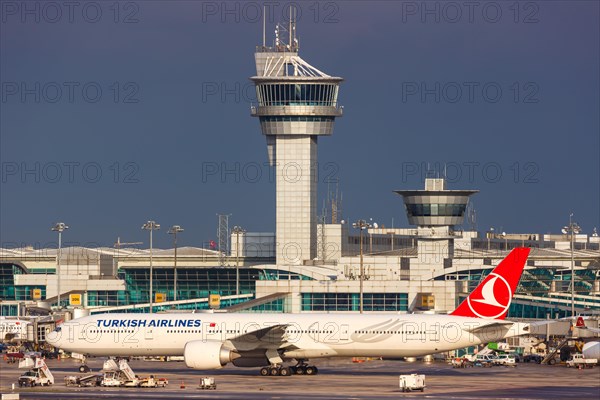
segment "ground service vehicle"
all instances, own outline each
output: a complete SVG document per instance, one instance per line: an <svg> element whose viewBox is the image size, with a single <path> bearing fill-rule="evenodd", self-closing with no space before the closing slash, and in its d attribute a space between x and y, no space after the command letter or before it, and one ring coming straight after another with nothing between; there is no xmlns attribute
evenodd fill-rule
<svg viewBox="0 0 600 400"><path fill-rule="evenodd" d="M512 366L514 367L516 366L516 362L515 357L508 354L500 354L495 357L492 361L494 365Z"/></svg>
<svg viewBox="0 0 600 400"><path fill-rule="evenodd" d="M478 366L489 367L490 367L495 364L494 363L494 356L487 354L483 355L479 354L475 356L474 365Z"/></svg>
<svg viewBox="0 0 600 400"><path fill-rule="evenodd" d="M566 362L567 367L588 368L592 368L598 363L598 359L589 358L585 358L583 354L574 354L571 359Z"/></svg>
<svg viewBox="0 0 600 400"><path fill-rule="evenodd" d="M422 393L425 389L425 375L419 374L411 374L407 375L400 375L399 380L399 386L402 392L409 392L415 390L420 390Z"/></svg>
<svg viewBox="0 0 600 400"><path fill-rule="evenodd" d="M20 362L19 367L20 368L32 367L29 371L19 377L18 381L19 387L28 386L32 387L37 386L49 386L54 384L54 377L47 366L44 360L38 357L34 360L30 358L26 358Z"/></svg>
<svg viewBox="0 0 600 400"><path fill-rule="evenodd" d="M199 388L205 390L216 390L217 386L213 377L203 377L202 379L201 377Z"/></svg>

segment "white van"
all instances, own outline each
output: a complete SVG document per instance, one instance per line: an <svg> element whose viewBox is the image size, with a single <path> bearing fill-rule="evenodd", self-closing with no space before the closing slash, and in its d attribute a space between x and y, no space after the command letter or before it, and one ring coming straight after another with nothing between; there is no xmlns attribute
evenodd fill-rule
<svg viewBox="0 0 600 400"><path fill-rule="evenodd" d="M516 366L516 362L515 357L509 354L503 354L496 356L496 357L493 361L493 363L497 365L512 366Z"/></svg>

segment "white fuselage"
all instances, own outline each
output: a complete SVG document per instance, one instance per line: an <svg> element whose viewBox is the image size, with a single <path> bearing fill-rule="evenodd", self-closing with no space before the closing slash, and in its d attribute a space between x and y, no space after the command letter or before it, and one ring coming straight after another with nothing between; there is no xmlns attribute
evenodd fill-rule
<svg viewBox="0 0 600 400"><path fill-rule="evenodd" d="M261 349L270 343L274 349L283 349L284 358L311 358L345 356L401 357L418 356L447 351L488 342L526 333L527 324L517 323L500 327L480 328L498 321L448 315L399 314L287 314L186 313L182 314L108 314L89 316L66 322L57 330L47 336L48 342L64 350L95 356L182 356L186 343L199 340L208 341L221 341L243 352L249 343L261 341ZM260 334L275 325L282 326L281 336L271 338ZM253 331L261 338L252 339Z"/></svg>

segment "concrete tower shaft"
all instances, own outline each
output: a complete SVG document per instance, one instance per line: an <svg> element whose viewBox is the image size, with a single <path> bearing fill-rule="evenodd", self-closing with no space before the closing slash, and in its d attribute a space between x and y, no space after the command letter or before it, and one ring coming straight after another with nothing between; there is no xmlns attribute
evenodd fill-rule
<svg viewBox="0 0 600 400"><path fill-rule="evenodd" d="M255 83L258 105L251 108L251 115L259 118L262 132L266 136L269 164L275 167L276 185L276 264L300 264L305 260L313 259L316 255L317 195L317 137L332 135L335 118L342 115L342 108L338 107L338 89L342 78L330 76L313 67L298 56L297 40L290 35L290 45L281 44L277 38L275 47L258 46L255 55L257 75L250 79ZM295 27L290 26L290 32L295 32Z"/></svg>

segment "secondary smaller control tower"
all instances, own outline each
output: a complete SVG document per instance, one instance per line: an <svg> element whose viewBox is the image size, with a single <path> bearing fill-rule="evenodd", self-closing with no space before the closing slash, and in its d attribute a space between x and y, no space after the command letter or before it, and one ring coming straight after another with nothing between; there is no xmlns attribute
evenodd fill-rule
<svg viewBox="0 0 600 400"><path fill-rule="evenodd" d="M466 209L470 196L478 192L478 190L446 190L444 178L425 178L425 190L400 190L394 191L403 197L408 221L412 225L416 225L419 239L419 254L435 256L441 256L446 259L451 259L454 251L452 227L463 223Z"/></svg>
<svg viewBox="0 0 600 400"><path fill-rule="evenodd" d="M317 201L317 141L319 136L332 135L335 119L343 114L337 102L339 85L343 78L328 75L309 64L298 56L299 45L294 18L290 18L288 27L278 24L275 31L274 47L266 47L263 27L263 46L257 46L255 54L256 75L250 79L255 83L258 106L251 109L252 116L259 118L262 132L266 139L270 165L275 167L276 189L276 261L278 265L297 265L316 257Z"/></svg>

